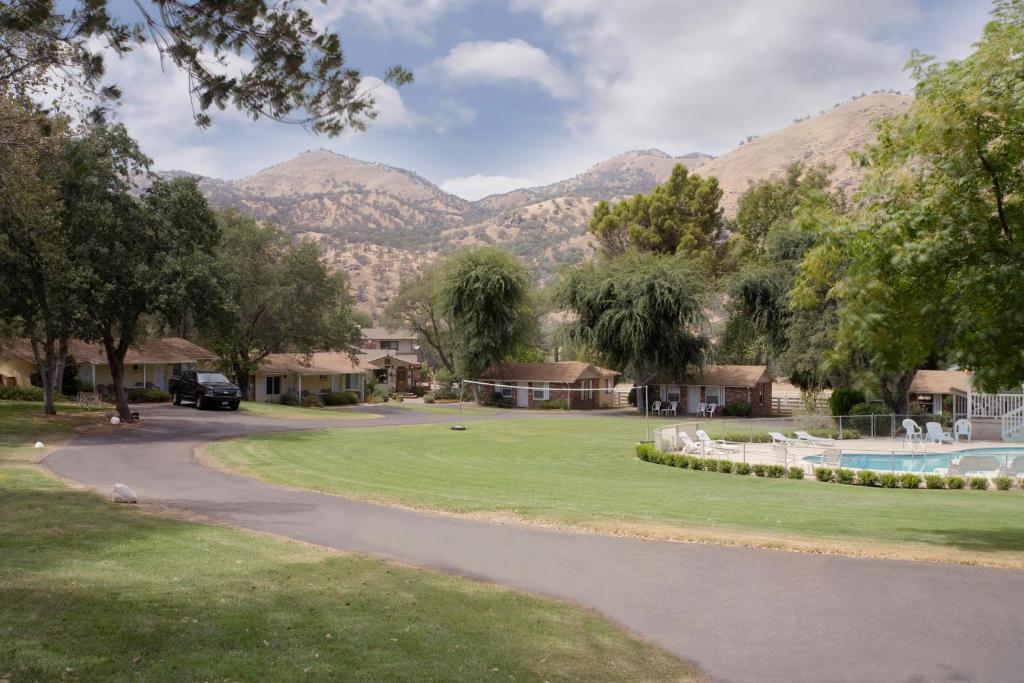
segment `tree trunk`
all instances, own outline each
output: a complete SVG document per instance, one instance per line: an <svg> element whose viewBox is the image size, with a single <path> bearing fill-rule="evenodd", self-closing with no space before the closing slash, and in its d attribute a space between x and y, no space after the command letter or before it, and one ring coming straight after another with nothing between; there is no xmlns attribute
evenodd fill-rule
<svg viewBox="0 0 1024 683"><path fill-rule="evenodd" d="M40 376L44 393L44 413L50 415L56 415L56 399L62 384L63 372L68 350L68 339L47 339L42 342L43 349L41 354L39 348L39 341L32 340L33 351Z"/></svg>
<svg viewBox="0 0 1024 683"><path fill-rule="evenodd" d="M244 359L240 362L233 363L233 373L237 384L240 390L240 394L243 400L250 401L249 392L249 363Z"/></svg>
<svg viewBox="0 0 1024 683"><path fill-rule="evenodd" d="M119 418L124 423L128 423L132 421L131 411L127 398L127 392L124 386L124 367L123 360L108 359L114 390L115 402Z"/></svg>
<svg viewBox="0 0 1024 683"><path fill-rule="evenodd" d="M885 375L881 381L881 390L883 401L892 413L898 416L909 414L908 392L917 370L906 371Z"/></svg>

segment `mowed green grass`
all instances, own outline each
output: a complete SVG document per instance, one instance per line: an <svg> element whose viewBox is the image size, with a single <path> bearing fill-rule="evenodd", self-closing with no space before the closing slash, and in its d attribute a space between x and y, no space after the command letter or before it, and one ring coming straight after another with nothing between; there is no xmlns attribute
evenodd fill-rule
<svg viewBox="0 0 1024 683"><path fill-rule="evenodd" d="M38 452L32 446L38 441L42 441L45 446L55 445L71 436L76 428L86 424L98 424L103 421L102 415L106 409L84 409L74 404L66 403L57 404L58 415L54 416L45 415L42 411L42 403L22 401L0 401L0 461L24 460L29 461L36 459Z"/></svg>
<svg viewBox="0 0 1024 683"><path fill-rule="evenodd" d="M223 528L167 519L108 502L89 492L69 489L36 467L0 463L0 681L72 680L79 681L257 681L704 680L697 670L632 637L602 618L576 607L446 575L400 567L358 555L342 554ZM9 404L0 404L0 426L0 438L19 444L28 433L54 440L67 434L64 426ZM4 446L0 459L13 451Z"/></svg>
<svg viewBox="0 0 1024 683"><path fill-rule="evenodd" d="M278 404L246 401L240 404L240 410L247 413L263 417L299 420L357 420L372 419L382 417L377 414L351 411L347 411L343 408L328 408L318 407L310 408L298 406L288 406Z"/></svg>
<svg viewBox="0 0 1024 683"><path fill-rule="evenodd" d="M642 462L634 456L634 446L643 433L642 420L626 418L565 418L471 422L465 432L450 431L447 425L425 425L262 435L212 444L211 452L220 463L268 480L296 486L416 506L464 512L499 511L534 519L585 525L647 525L792 535L809 538L923 544L989 553L1024 551L1024 492L996 492L875 489L805 481L774 480L678 469Z"/></svg>

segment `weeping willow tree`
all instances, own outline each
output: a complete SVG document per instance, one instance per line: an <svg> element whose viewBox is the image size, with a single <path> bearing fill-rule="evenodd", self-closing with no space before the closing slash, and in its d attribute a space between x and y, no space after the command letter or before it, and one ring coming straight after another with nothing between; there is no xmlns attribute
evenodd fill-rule
<svg viewBox="0 0 1024 683"><path fill-rule="evenodd" d="M592 350L595 358L632 376L638 387L654 372L663 370L678 375L701 364L710 342L700 331L704 321L704 293L699 279L689 272L686 265L676 257L648 253L628 252L623 256L582 265L568 272L558 288L556 299L561 306L575 314L575 320L567 324L565 333L573 342ZM638 395L637 408L644 411L644 397Z"/></svg>

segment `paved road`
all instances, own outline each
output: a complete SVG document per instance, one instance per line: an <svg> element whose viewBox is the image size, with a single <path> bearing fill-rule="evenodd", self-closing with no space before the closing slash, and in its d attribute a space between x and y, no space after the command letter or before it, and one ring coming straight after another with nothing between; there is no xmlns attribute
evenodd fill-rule
<svg viewBox="0 0 1024 683"><path fill-rule="evenodd" d="M364 552L588 605L684 659L694 661L718 681L1021 681L1024 675L1024 571L870 560L578 534L425 514L280 487L202 467L191 458L192 446L209 440L258 431L328 427L358 428L401 423L443 421L447 418L404 412L368 422L290 423L238 414L165 407L147 411L142 425L131 430L85 434L44 461L53 471L107 493L116 481L130 485L144 499L178 506L245 528L267 531L327 546Z"/></svg>

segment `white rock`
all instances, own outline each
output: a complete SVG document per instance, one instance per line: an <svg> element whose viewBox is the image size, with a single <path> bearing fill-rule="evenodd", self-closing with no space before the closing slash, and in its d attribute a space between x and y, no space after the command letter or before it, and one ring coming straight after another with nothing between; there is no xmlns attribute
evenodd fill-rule
<svg viewBox="0 0 1024 683"><path fill-rule="evenodd" d="M44 442L38 441L34 444L34 448L40 449L45 447L43 443Z"/></svg>
<svg viewBox="0 0 1024 683"><path fill-rule="evenodd" d="M113 425L119 425L121 422L120 418L115 416L110 419L110 423Z"/></svg>
<svg viewBox="0 0 1024 683"><path fill-rule="evenodd" d="M112 500L115 502L122 503L137 503L137 497L133 490L125 485L118 483L116 483L114 487Z"/></svg>

